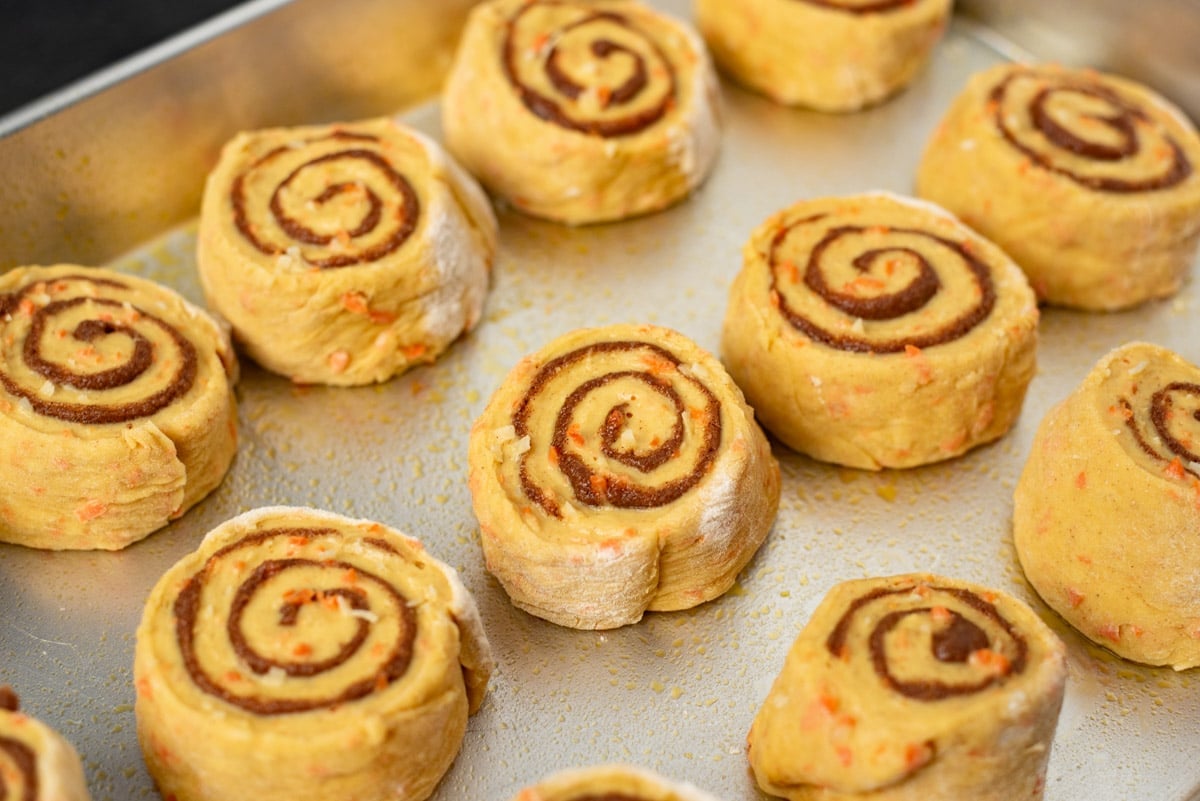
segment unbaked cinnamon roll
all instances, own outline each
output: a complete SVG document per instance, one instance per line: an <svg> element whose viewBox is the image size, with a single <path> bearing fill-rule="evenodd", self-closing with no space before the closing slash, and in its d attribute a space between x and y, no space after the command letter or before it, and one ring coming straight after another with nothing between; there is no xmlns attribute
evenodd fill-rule
<svg viewBox="0 0 1200 801"><path fill-rule="evenodd" d="M717 801L716 798L688 783L672 781L648 770L629 765L613 764L559 771L518 792L511 801Z"/></svg>
<svg viewBox="0 0 1200 801"><path fill-rule="evenodd" d="M881 102L908 85L925 65L947 26L953 0L695 0L697 23L720 67L739 82L783 104L804 106L827 112L850 112Z"/></svg>
<svg viewBox="0 0 1200 801"><path fill-rule="evenodd" d="M715 77L702 41L689 27L634 0L492 0L476 8L469 20L441 101L447 146L486 187L528 214L568 223L591 223L619 219L661 209L683 198L704 180L717 154L719 135Z"/></svg>
<svg viewBox="0 0 1200 801"><path fill-rule="evenodd" d="M0 686L0 798L16 801L90 801L80 759L72 745L57 732L42 722L20 711L18 697L8 686Z"/></svg>
<svg viewBox="0 0 1200 801"><path fill-rule="evenodd" d="M522 360L504 380L471 430L469 449L470 487L488 570L498 578L516 606L560 625L584 629L613 628L639 621L645 612L687 609L725 593L763 541L772 525L779 500L780 469L738 388L714 358L678 332L652 326L618 325L571 332Z"/></svg>
<svg viewBox="0 0 1200 801"><path fill-rule="evenodd" d="M767 429L793 449L822 460L864 469L908 467L950 458L1003 435L1016 419L1035 368L1037 312L1035 299L1022 273L1000 250L933 205L878 193L803 201L772 216L752 234L743 251L743 269L733 283L723 329L722 354L730 372Z"/></svg>
<svg viewBox="0 0 1200 801"><path fill-rule="evenodd" d="M497 237L495 217L483 192L432 140L390 119L341 124L264 130L238 134L224 149L206 184L198 236L198 273L209 305L231 323L236 341L263 367L302 383L357 385L384 381L414 366L431 362L480 318Z"/></svg>
<svg viewBox="0 0 1200 801"><path fill-rule="evenodd" d="M917 176L917 194L944 206L1005 250L1025 271L1039 297L1048 303L1090 310L1116 310L1171 295L1180 288L1200 245L1200 136L1180 111L1148 88L1116 76L1049 65L1004 64L975 75L955 101L927 145Z"/></svg>
<svg viewBox="0 0 1200 801"><path fill-rule="evenodd" d="M493 663L475 605L454 571L427 553L420 542L380 524L311 510L279 507L251 511L218 527L161 578L149 596L137 635L134 669L138 734L148 769L163 797L184 801L231 801L253 797L265 801L326 801L333 798L416 801L428 798L458 752L469 715L481 705Z"/></svg>
<svg viewBox="0 0 1200 801"><path fill-rule="evenodd" d="M1029 607L1005 593L938 576L916 574L845 582L832 588L795 641L749 732L749 761L762 790L795 801L830 799L889 801L939 798L1006 801L1016 798L1040 799L1066 680L1065 647Z"/></svg>
<svg viewBox="0 0 1200 801"><path fill-rule="evenodd" d="M1074 392L1051 410L1040 425L1015 492L1013 537L1024 572L1045 602L1088 638L1133 661L1184 669L1200 666L1200 610L1194 583L1200 572L1200 556L1191 539L1200 528L1200 368L1164 348L1146 343L1130 343L1103 357Z"/></svg>
<svg viewBox="0 0 1200 801"><path fill-rule="evenodd" d="M0 540L43 549L119 549L143 538L184 513L219 485L236 452L236 405L232 390L238 368L227 333L209 316L166 287L144 279L97 268L59 265L17 268L0 275L0 458L6 478L0 482Z"/></svg>

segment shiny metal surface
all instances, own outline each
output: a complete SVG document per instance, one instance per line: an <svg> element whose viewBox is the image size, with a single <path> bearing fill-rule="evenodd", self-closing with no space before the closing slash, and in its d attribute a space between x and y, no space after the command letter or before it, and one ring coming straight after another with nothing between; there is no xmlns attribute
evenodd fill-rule
<svg viewBox="0 0 1200 801"><path fill-rule="evenodd" d="M120 553L46 553L0 545L0 682L15 685L27 710L59 728L81 750L95 801L156 799L136 744L131 677L133 634L145 596L158 576L215 525L237 513L266 504L310 505L386 522L423 539L432 552L457 568L477 600L499 664L485 707L471 721L460 755L435 796L436 801L507 801L519 788L560 767L629 761L699 785L727 801L760 800L744 760L745 734L793 639L829 586L848 578L924 569L1004 588L1031 601L1069 645L1071 678L1050 766L1047 801L1088 801L1143 798L1184 801L1200 787L1200 699L1194 674L1139 667L1091 646L1040 605L1021 578L1009 532L1012 490L1039 419L1109 348L1133 338L1156 341L1200 362L1199 297L1194 281L1177 298L1118 315L1044 312L1037 374L1016 428L1000 442L943 465L877 474L838 469L778 449L785 473L780 514L766 544L728 595L688 612L650 615L638 625L604 633L566 630L516 611L483 567L466 481L466 432L495 387L517 360L552 337L581 325L639 320L672 326L715 351L729 283L740 266L740 246L761 219L798 198L884 189L907 194L924 141L967 75L1002 58L976 27L958 23L916 85L885 106L854 116L826 116L781 108L726 84L723 88L726 134L716 172L694 198L662 214L614 225L571 230L501 210L501 247L483 323L438 362L378 387L355 389L300 388L247 364L239 391L241 450L226 481L211 497L168 528ZM160 280L199 300L194 268L194 225L184 225L114 261L115 266ZM437 107L413 108L406 119L437 137ZM686 17L687 0L660 0L655 4Z"/></svg>
<svg viewBox="0 0 1200 801"><path fill-rule="evenodd" d="M205 175L222 144L239 130L271 125L343 120L395 112L431 95L439 87L467 10L476 0L254 0L0 120L0 269L20 264L107 260L195 214Z"/></svg>

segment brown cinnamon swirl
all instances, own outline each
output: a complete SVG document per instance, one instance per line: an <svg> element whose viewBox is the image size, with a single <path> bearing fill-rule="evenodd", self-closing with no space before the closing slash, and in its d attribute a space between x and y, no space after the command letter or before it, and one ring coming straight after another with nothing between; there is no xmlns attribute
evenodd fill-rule
<svg viewBox="0 0 1200 801"><path fill-rule="evenodd" d="M0 485L0 540L47 549L117 549L143 538L183 513L219 485L236 451L236 411L232 388L238 368L226 333L208 316L165 287L143 279L96 268L62 265L18 268L0 277L0 440L9 479Z"/></svg>
<svg viewBox="0 0 1200 801"><path fill-rule="evenodd" d="M697 23L720 68L741 83L783 104L804 106L827 112L850 112L883 101L908 85L925 65L945 29L951 9L952 0L696 0Z"/></svg>
<svg viewBox="0 0 1200 801"><path fill-rule="evenodd" d="M1200 246L1200 137L1184 115L1146 87L1115 76L1048 65L1005 64L976 75L953 104L927 146L917 177L917 194L941 204L1002 247L1024 269L1039 297L1049 303L1091 310L1117 310L1177 292Z"/></svg>
<svg viewBox="0 0 1200 801"><path fill-rule="evenodd" d="M801 202L771 217L753 233L743 251L744 267L732 286L723 332L723 354L730 371L767 428L789 446L816 458L860 468L907 467L953 457L1004 434L1015 420L1034 369L1037 314L1034 297L1019 270L997 249L937 207L879 193Z"/></svg>
<svg viewBox="0 0 1200 801"><path fill-rule="evenodd" d="M379 524L306 509L268 508L247 513L218 527L191 553L164 575L150 595L138 633L134 668L139 739L150 772L162 794L182 801L253 798L291 800L340 798L421 800L428 797L457 754L469 715L482 703L492 663L474 603L452 570L426 553L420 542Z"/></svg>
<svg viewBox="0 0 1200 801"><path fill-rule="evenodd" d="M0 685L0 799L19 801L90 801L80 759L72 745L58 733L42 722L20 711L18 696L7 686Z"/></svg>
<svg viewBox="0 0 1200 801"><path fill-rule="evenodd" d="M622 325L571 332L524 359L505 379L472 429L469 450L471 491L488 568L500 580L516 606L561 625L587 629L611 628L639 621L644 612L689 608L724 593L764 539L774 519L779 493L779 469L740 392L714 358L677 332L651 326Z"/></svg>
<svg viewBox="0 0 1200 801"><path fill-rule="evenodd" d="M380 119L336 125L273 129L240 134L227 144L206 185L199 232L198 267L208 303L232 324L234 335L251 357L268 369L301 382L353 385L384 381L414 365L432 361L479 319L495 247L496 221L480 188L429 139L391 120Z"/></svg>
<svg viewBox="0 0 1200 801"><path fill-rule="evenodd" d="M832 588L798 636L749 733L749 761L762 790L797 801L835 798L867 799L967 798L985 800L1042 797L1046 767L1066 681L1065 648L1051 630L1023 603L1005 593L938 576L917 574L845 582Z"/></svg>
<svg viewBox="0 0 1200 801"><path fill-rule="evenodd" d="M1085 636L1130 660L1182 669L1200 666L1200 611L1194 588L1200 557L1190 540L1200 527L1200 369L1169 350L1146 343L1128 343L1103 357L1075 391L1047 414L1038 430L1015 493L1014 539L1025 574L1045 601Z"/></svg>
<svg viewBox="0 0 1200 801"><path fill-rule="evenodd" d="M714 75L699 38L684 25L632 0L493 0L480 6L471 16L443 96L443 121L448 147L490 189L528 213L567 223L600 222L658 210L682 198L703 181L715 157L718 137Z"/></svg>

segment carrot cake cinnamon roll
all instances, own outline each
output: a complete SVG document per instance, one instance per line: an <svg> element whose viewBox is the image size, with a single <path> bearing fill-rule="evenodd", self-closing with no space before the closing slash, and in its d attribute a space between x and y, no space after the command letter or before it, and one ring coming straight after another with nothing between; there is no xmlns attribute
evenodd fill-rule
<svg viewBox="0 0 1200 801"><path fill-rule="evenodd" d="M13 799L17 801L90 801L80 758L72 745L57 732L42 722L20 711L19 699L10 687L0 685L0 799Z"/></svg>
<svg viewBox="0 0 1200 801"><path fill-rule="evenodd" d="M629 765L613 764L559 771L520 791L511 801L719 801L715 798L688 783L669 780L651 771Z"/></svg>
<svg viewBox="0 0 1200 801"><path fill-rule="evenodd" d="M163 797L186 801L233 801L250 797L267 801L322 801L345 797L367 801L422 801L430 796L459 750L468 718L483 701L493 663L474 603L454 571L427 553L420 542L380 524L307 509L276 507L248 512L218 527L162 577L151 592L137 634L134 668L138 737L150 773Z"/></svg>
<svg viewBox="0 0 1200 801"><path fill-rule="evenodd" d="M615 220L659 210L683 198L704 180L716 157L719 138L715 76L702 41L689 27L634 0L492 0L477 7L469 20L442 98L443 124L448 148L492 191L526 213L562 222L579 224Z"/></svg>
<svg viewBox="0 0 1200 801"><path fill-rule="evenodd" d="M695 0L697 23L719 67L739 82L783 104L803 106L826 112L850 112L881 102L908 85L921 70L942 37L951 12L952 0Z"/></svg>
<svg viewBox="0 0 1200 801"><path fill-rule="evenodd" d="M927 145L917 176L917 194L942 205L1003 248L1024 269L1039 297L1047 303L1096 311L1123 309L1178 291L1200 247L1200 136L1182 112L1147 87L1112 75L1051 65L1004 64L975 75L955 101Z"/></svg>
<svg viewBox="0 0 1200 801"><path fill-rule="evenodd" d="M236 404L232 389L239 369L227 334L213 319L168 288L144 279L99 268L58 265L12 269L0 276L0 459L6 479L0 482L0 540L45 549L119 549L141 539L177 518L218 486L236 452Z"/></svg>
<svg viewBox="0 0 1200 801"><path fill-rule="evenodd" d="M235 338L248 355L265 368L302 383L358 385L385 381L415 365L431 362L480 318L498 232L491 207L476 183L429 138L388 118L343 124L260 130L240 134L226 145L206 184L198 234L198 268L208 305L231 323Z"/></svg>
<svg viewBox="0 0 1200 801"><path fill-rule="evenodd" d="M645 612L687 609L725 593L763 541L774 520L779 498L780 469L738 388L714 358L678 332L647 325L616 325L567 333L521 361L501 384L471 431L469 449L470 488L488 570L498 578L516 606L557 624L582 629L614 628L639 621Z"/></svg>
<svg viewBox="0 0 1200 801"><path fill-rule="evenodd" d="M732 285L723 330L722 353L728 368L767 429L792 448L818 459L863 469L903 468L950 458L1002 436L1015 421L1034 373L1038 315L1035 299L1022 273L1000 250L933 205L879 193L803 201L774 215L754 231L743 250L743 268Z"/></svg>
<svg viewBox="0 0 1200 801"><path fill-rule="evenodd" d="M1049 412L1040 424L1015 492L1013 534L1018 556L1028 579L1047 604L1089 639L1130 660L1182 670L1200 665L1200 603L1194 586L1200 571L1200 552L1193 540L1200 527L1200 368L1160 346L1139 342L1125 345L1102 357L1078 388Z"/></svg>
<svg viewBox="0 0 1200 801"><path fill-rule="evenodd" d="M1029 606L1005 593L934 575L914 574L844 582L831 588L791 648L783 665L749 732L749 763L763 791L795 801L870 799L876 801L928 799L1002 801L1018 798L1040 799L1066 681L1065 647Z"/></svg>

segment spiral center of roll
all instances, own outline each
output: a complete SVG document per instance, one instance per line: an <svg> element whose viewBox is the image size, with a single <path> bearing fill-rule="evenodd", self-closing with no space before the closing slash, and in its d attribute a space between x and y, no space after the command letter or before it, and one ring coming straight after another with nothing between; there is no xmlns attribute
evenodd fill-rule
<svg viewBox="0 0 1200 801"><path fill-rule="evenodd" d="M638 133L662 119L677 101L675 68L654 37L624 14L608 11L596 11L584 5L554 0L537 0L524 4L506 23L502 55L503 72L526 108L539 119L579 133L603 137L619 137Z"/></svg>
<svg viewBox="0 0 1200 801"><path fill-rule="evenodd" d="M0 383L9 394L24 399L35 413L63 421L93 425L119 423L152 416L187 394L195 383L199 358L195 347L175 326L122 298L131 288L120 282L74 275L22 288L1 301L9 325L19 334L21 361L31 376L38 376L41 383L36 385L14 372L0 373ZM100 393L97 399L71 400L56 398L57 391L64 389ZM142 395L136 400L115 404L106 399L118 389Z"/></svg>
<svg viewBox="0 0 1200 801"><path fill-rule="evenodd" d="M1009 75L990 92L989 102L993 123L1006 141L1034 164L1092 190L1119 193L1144 192L1168 189L1189 178L1194 168L1176 138L1138 102L1101 83L1027 69Z"/></svg>
<svg viewBox="0 0 1200 801"><path fill-rule="evenodd" d="M288 714L332 707L378 692L406 674L412 657L416 636L416 613L400 591L376 573L342 560L295 556L261 560L230 594L222 589L206 602L207 587L223 583L263 547L286 544L285 552L304 548L335 533L325 529L290 529L262 532L222 548L207 560L203 569L189 579L175 601L176 633L184 665L195 684L203 691L247 711L264 715ZM205 666L197 642L215 642L212 621L201 615L201 608L229 595L224 631L227 651L258 681L253 683L236 668L221 673ZM294 695L264 692L269 683L286 679L304 680ZM382 559L398 556L385 541L366 539ZM324 681L332 685L330 692L316 691L307 682Z"/></svg>
<svg viewBox="0 0 1200 801"><path fill-rule="evenodd" d="M926 702L974 694L1025 670L1028 648L1026 641L990 602L965 589L930 586L926 587L873 590L851 602L827 638L826 647L833 656L845 660L869 658L874 671L887 687L906 697ZM921 659L921 642L931 661Z"/></svg>
<svg viewBox="0 0 1200 801"><path fill-rule="evenodd" d="M720 401L701 380L682 371L680 361L666 349L645 342L600 342L552 359L538 371L512 417L517 437L531 437L531 450L522 456L519 474L523 493L549 515L562 518L562 503L547 479L550 471L564 478L574 499L587 506L645 510L665 505L683 496L707 475L716 460L722 433ZM540 422L546 413L540 407L557 397L565 398L549 424Z"/></svg>
<svg viewBox="0 0 1200 801"><path fill-rule="evenodd" d="M833 225L830 215L820 214L779 227L766 254L771 274L771 295L780 313L799 332L830 347L853 352L898 353L911 346L921 348L943 344L965 336L990 314L997 300L990 270L965 244L918 228L889 226ZM897 323L911 315L913 322L877 335L863 322Z"/></svg>
<svg viewBox="0 0 1200 801"><path fill-rule="evenodd" d="M410 182L379 149L383 146L375 136L342 131L269 151L233 180L230 197L234 226L257 251L272 256L294 255L313 267L332 269L375 262L398 250L411 237L420 219L420 202ZM265 209L259 207L266 196Z"/></svg>

